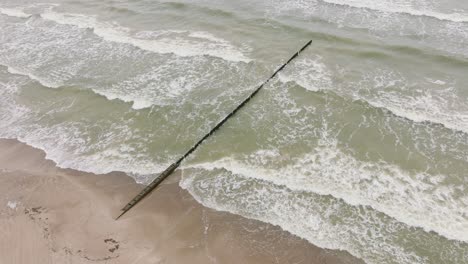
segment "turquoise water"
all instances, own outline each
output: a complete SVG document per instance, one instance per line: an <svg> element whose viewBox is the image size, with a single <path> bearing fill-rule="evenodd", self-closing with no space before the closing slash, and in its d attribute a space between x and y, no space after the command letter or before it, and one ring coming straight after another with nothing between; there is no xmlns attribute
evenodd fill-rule
<svg viewBox="0 0 468 264"><path fill-rule="evenodd" d="M199 148L183 165L183 176L180 185L206 206L274 224L320 247L345 250L369 263L468 263L468 4L463 1L395 0L219 1L62 1L52 2L3 0L0 7L0 137L17 139L44 150L59 166L100 173L116 170L127 172L140 182L147 183L183 153L310 38L314 43L261 91L256 98Z"/></svg>

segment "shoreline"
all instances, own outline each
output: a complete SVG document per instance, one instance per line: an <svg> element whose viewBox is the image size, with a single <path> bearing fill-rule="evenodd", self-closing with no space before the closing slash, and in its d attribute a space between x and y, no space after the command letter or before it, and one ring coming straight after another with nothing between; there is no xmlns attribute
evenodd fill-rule
<svg viewBox="0 0 468 264"><path fill-rule="evenodd" d="M218 263L364 263L346 252L319 248L300 238L282 230L277 226L225 212L216 211L201 205L185 190L178 186L180 170L119 220L114 220L121 207L144 187L123 172L113 172L101 175L56 167L54 162L46 159L43 151L12 139L0 139L0 216L0 263Z"/></svg>

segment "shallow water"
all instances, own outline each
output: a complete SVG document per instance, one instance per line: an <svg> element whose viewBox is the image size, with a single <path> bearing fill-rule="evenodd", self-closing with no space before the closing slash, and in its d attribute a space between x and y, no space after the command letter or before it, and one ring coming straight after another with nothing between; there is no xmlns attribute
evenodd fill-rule
<svg viewBox="0 0 468 264"><path fill-rule="evenodd" d="M245 1L66 1L49 2L4 0L0 5L0 137L15 138L42 149L61 166L100 173L118 170L127 172L141 182L147 182L183 153L294 52L311 38L314 43L263 89L254 100L212 137L184 164L182 186L204 205L274 224L320 247L345 250L369 263L468 263L468 4L463 1L431 1L371 0Z"/></svg>

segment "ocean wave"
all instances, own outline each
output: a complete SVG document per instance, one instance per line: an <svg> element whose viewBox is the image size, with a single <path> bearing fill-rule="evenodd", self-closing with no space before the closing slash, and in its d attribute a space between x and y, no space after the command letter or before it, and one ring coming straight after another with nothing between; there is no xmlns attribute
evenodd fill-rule
<svg viewBox="0 0 468 264"><path fill-rule="evenodd" d="M82 29L91 29L98 36L108 41L120 43L129 44L142 49L157 53L171 53L180 56L199 56L206 55L221 58L225 60L237 62L250 62L249 58L245 56L241 50L235 47L226 40L217 37L207 32L195 32L183 30L168 30L152 31L134 32L129 28L124 27L114 22L100 22L96 17L79 14L62 13L51 11L47 11L39 15L44 19L56 22L56 23L75 26Z"/></svg>
<svg viewBox="0 0 468 264"><path fill-rule="evenodd" d="M332 78L333 74L327 67L320 56L311 57L300 59L292 64L290 68L279 74L279 80L283 83L287 83L291 82L311 92L328 91L344 96L350 100L360 100L376 108L384 109L397 116L419 123L430 123L440 125L452 130L468 133L468 110L463 102L457 96L453 86L447 83L446 81L429 79L425 80L430 84L437 85L436 89L416 89L410 94L405 93L407 82L402 76L396 76L394 72L386 70L376 69L372 72L368 72L363 75L361 80L357 83L351 83L343 87L339 84L333 85ZM397 86L396 85L402 86L400 90L391 90L385 88Z"/></svg>
<svg viewBox="0 0 468 264"><path fill-rule="evenodd" d="M195 101L199 102L202 98L198 94L208 90L213 91L212 95L222 93L227 96L233 92L231 78L238 78L235 74L221 78L225 72L237 73L244 75L243 83L252 76L246 64L211 58L206 56L182 57L175 55L162 56L141 50L136 50L129 46L116 45L98 38L89 38L89 36L66 37L76 35L77 29L68 31L66 27L58 25L54 27L44 27L48 22L40 20L32 27L25 27L21 24L13 24L10 29L18 36L14 38L15 45L7 46L0 54L0 63L8 67L10 73L24 75L46 87L52 88L69 87L92 90L93 92L110 100L118 100L132 104L132 109L139 110L156 105L161 106L180 103L185 100ZM186 34L191 37L216 42L224 41L208 32L171 30L158 32L138 32L139 37L149 37L157 35ZM52 43L46 39L63 37L68 41ZM145 67L136 67L145 63L138 59L143 55L147 61ZM40 41L42 45L29 46L30 41ZM111 68L120 65L119 70L120 74L116 77L114 73L116 69ZM92 45L92 50L83 44L82 38ZM128 68L126 62L137 66ZM54 59L49 55L52 49L54 53ZM188 98L189 93L198 99ZM74 51L69 52L70 47L74 47ZM238 84L236 90L242 89ZM209 67L209 71L202 70ZM33 56L39 54L46 56Z"/></svg>
<svg viewBox="0 0 468 264"><path fill-rule="evenodd" d="M136 98L133 96L127 94L127 95L120 93L114 93L110 91L103 91L92 89L88 89L93 92L97 95L102 96L106 98L111 101L114 100L119 100L123 102L132 104L132 109L139 110L143 109L148 108L154 105L154 101L143 99L145 98ZM7 66L7 71L12 74L21 75L25 76L32 80L36 81L44 87L51 88L59 88L65 84L63 83L54 82L48 79L39 77L35 75L24 70L19 70L13 67Z"/></svg>
<svg viewBox="0 0 468 264"><path fill-rule="evenodd" d="M133 96L120 93L119 94L108 91L104 91L88 89L93 92L97 95L102 96L110 100L119 100L127 103L131 103L133 109L138 110L148 108L154 105L154 101L145 100L144 98L138 99ZM12 74L26 76L31 80L36 81L44 87L49 88L59 88L64 85L64 83L54 82L48 79L37 76L25 70L20 70L13 67L2 65L7 67L7 71Z"/></svg>
<svg viewBox="0 0 468 264"><path fill-rule="evenodd" d="M428 3L424 1L420 1L414 5L407 1L387 0L383 1L365 0L320 0L326 3L337 5L346 6L354 8L362 8L376 11L386 13L397 13L406 14L414 16L423 16L445 21L458 22L468 22L468 13L445 13L434 11L423 7Z"/></svg>
<svg viewBox="0 0 468 264"><path fill-rule="evenodd" d="M417 87L409 82L406 76L399 72L391 69L384 69L376 68L372 72L368 72L363 75L361 81L356 83L355 87L362 87L362 92L352 93L353 98L367 102L372 106L390 111L393 114L405 118L414 122L438 124L452 130L468 133L468 109L463 99L453 81L449 80L432 79L428 78L419 80Z"/></svg>
<svg viewBox="0 0 468 264"><path fill-rule="evenodd" d="M392 97L388 95L381 98L367 99L363 100L374 107L384 109L389 111L393 114L400 117L405 118L414 122L436 124L455 131L459 131L464 133L468 133L468 112L463 112L459 110L452 111L435 107L433 106L441 104L442 98L435 98L432 95L426 94L416 98L412 97Z"/></svg>
<svg viewBox="0 0 468 264"><path fill-rule="evenodd" d="M145 141L124 119L119 122L108 121L112 124L105 128L105 122L90 124L87 117L76 119L70 118L62 122L42 122L49 117L58 113L64 114L70 111L82 111L83 101L88 101L96 96L91 92L84 92L78 95L72 93L65 95L58 101L51 102L49 111L43 113L44 109L39 110L33 101L25 100L18 100L21 93L30 92L30 89L38 90L38 87L30 85L36 80L31 79L29 74L19 74L11 68L0 66L0 94L2 98L0 102L0 138L15 139L44 151L47 159L54 161L60 168L69 168L92 173L103 174L115 171L121 171L131 174L139 183L147 183L153 174L163 170L167 164L159 162L150 156L139 153L141 141ZM98 140L93 143L93 126L99 131ZM16 74L11 74L12 70Z"/></svg>
<svg viewBox="0 0 468 264"><path fill-rule="evenodd" d="M441 262L464 263L468 257L459 250L467 245L453 240L449 242L432 232L428 233L419 228L406 225L367 206L355 205L350 206L341 199L308 191L301 191L296 188L291 189L282 184L278 185L271 181L272 176L260 179L242 173L229 171L224 168L220 169L213 169L209 164L207 169L192 168L184 167L182 174L181 187L189 191L194 198L205 206L222 211L226 211L280 226L284 230L303 238L320 247L332 249L345 250L369 263L388 263L390 259L396 263L436 263ZM420 251L414 248L427 247L428 244L437 246L436 252ZM432 260L428 262L429 253Z"/></svg>
<svg viewBox="0 0 468 264"><path fill-rule="evenodd" d="M6 130L13 127L15 122L30 114L30 109L26 107L16 104L13 98L18 92L22 84L27 83L27 81L21 80L6 80L0 77L0 95L2 99L0 101L0 129L5 131ZM6 71L0 66L0 76Z"/></svg>
<svg viewBox="0 0 468 264"><path fill-rule="evenodd" d="M165 54L170 53L185 57L197 56L201 56L205 55L220 58L228 61L249 63L251 59L247 57L242 49L236 47L226 40L216 36L208 32L181 30L173 30L143 31L137 32L129 28L122 26L115 22L101 22L95 16L79 14L54 12L53 5L37 15L42 18L59 24L75 26L81 29L90 29L93 33L107 41L132 45L141 49L157 53ZM23 12L24 8L19 7L17 8L0 8L0 13L9 16L24 18L28 18L34 15Z"/></svg>
<svg viewBox="0 0 468 264"><path fill-rule="evenodd" d="M24 69L20 69L13 67L5 65L1 65L7 67L7 71L12 74L21 75L25 76L32 80L39 82L42 86L50 88L58 88L64 84L56 82L55 82L49 79L43 78L31 73Z"/></svg>
<svg viewBox="0 0 468 264"><path fill-rule="evenodd" d="M297 191L304 191L322 195L330 195L354 206L369 206L410 226L423 228L426 232L433 231L449 239L468 242L468 223L463 208L467 208L468 197L457 197L460 190L463 186L451 186L444 183L446 176L442 175L433 175L423 172L413 173L407 172L396 166L385 162L375 163L360 161L346 154L334 147L320 147L314 152L297 159L292 164L276 169L270 169L256 165L255 159L265 159L254 154L241 160L230 158L226 158L211 162L185 165L184 169L196 168L211 171L217 169L222 169L243 177L262 180ZM265 156L261 152L259 156Z"/></svg>
<svg viewBox="0 0 468 264"><path fill-rule="evenodd" d="M0 13L8 16L22 18L28 18L33 15L29 14L28 14L23 11L23 9L19 8L0 8Z"/></svg>
<svg viewBox="0 0 468 264"><path fill-rule="evenodd" d="M25 131L15 131L25 135L23 136L18 136L14 133L10 131L0 132L0 138L10 139L14 139L33 147L44 151L46 159L53 161L58 167L66 169L71 169L98 174L105 174L117 171L123 172L134 178L137 183L143 184L148 183L150 179L169 166L169 164L157 164L152 161L137 159L134 155L126 153L126 149L132 148L127 145L123 145L100 152L93 155L82 155L86 152L83 148L72 151L70 147L70 138L66 137L69 129L62 128L53 133L43 130L35 130L29 133ZM60 133L65 131L65 135ZM56 137L53 141L51 137ZM76 144L79 140L74 140ZM68 145L64 143L68 141Z"/></svg>
<svg viewBox="0 0 468 264"><path fill-rule="evenodd" d="M320 56L316 56L313 58L308 58L300 59L294 62L291 68L286 69L285 71L278 74L278 79L284 83L293 82L306 89L310 91L318 91L332 88L331 87L331 80L332 76L326 65L322 62L322 58Z"/></svg>

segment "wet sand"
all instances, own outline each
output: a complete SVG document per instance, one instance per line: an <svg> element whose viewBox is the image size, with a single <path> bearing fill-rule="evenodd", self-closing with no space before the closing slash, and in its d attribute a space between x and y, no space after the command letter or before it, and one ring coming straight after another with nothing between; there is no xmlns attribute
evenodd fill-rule
<svg viewBox="0 0 468 264"><path fill-rule="evenodd" d="M45 159L45 153L15 140L0 140L0 264L31 263L126 263L322 263L363 263L345 252L319 248L272 225L223 212L214 211L199 204L184 190L179 187L177 173L148 197L119 220L114 220L122 206L143 187L122 172L98 175L67 169L57 168L53 162Z"/></svg>

